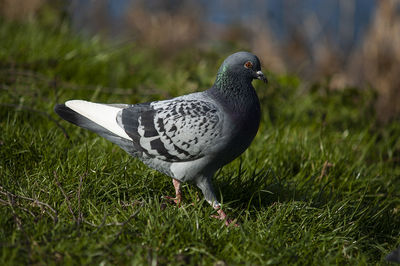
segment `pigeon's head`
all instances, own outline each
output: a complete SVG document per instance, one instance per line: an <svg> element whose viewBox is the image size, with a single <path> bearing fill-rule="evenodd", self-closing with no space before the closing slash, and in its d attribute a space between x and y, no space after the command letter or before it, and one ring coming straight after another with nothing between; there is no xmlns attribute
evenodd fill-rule
<svg viewBox="0 0 400 266"><path fill-rule="evenodd" d="M261 65L258 57L251 53L242 51L243 52L238 52L231 55L225 59L218 72L218 76L226 76L233 77L245 80L250 82L254 79L258 79L263 81L266 83L268 82L267 79L261 71Z"/></svg>

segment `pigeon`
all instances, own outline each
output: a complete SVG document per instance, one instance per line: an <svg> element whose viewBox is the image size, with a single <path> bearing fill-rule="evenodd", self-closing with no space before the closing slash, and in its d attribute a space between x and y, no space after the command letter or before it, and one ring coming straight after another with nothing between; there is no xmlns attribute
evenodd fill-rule
<svg viewBox="0 0 400 266"><path fill-rule="evenodd" d="M233 223L227 216L221 207L212 184L213 175L218 169L232 161L246 150L256 135L259 127L261 113L259 100L252 83L253 79L258 79L268 83L267 79L261 70L260 59L251 53L242 51L232 54L225 59L218 71L215 82L212 87L204 91L189 94L166 100L135 104L111 104L95 103L82 100L70 100L62 104L57 104L54 109L60 117L71 123L94 132L124 149L128 154L139 159L146 165L172 178L176 196L173 201L179 206L181 202L181 182L193 182L202 192L206 201L219 213L213 217L224 220L226 225Z"/></svg>

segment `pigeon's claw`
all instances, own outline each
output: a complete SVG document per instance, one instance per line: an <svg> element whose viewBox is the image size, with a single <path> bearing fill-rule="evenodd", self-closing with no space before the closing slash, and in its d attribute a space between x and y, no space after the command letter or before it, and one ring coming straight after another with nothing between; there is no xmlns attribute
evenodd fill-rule
<svg viewBox="0 0 400 266"><path fill-rule="evenodd" d="M163 196L162 198L167 200L170 203L179 207L180 207L181 203L181 199L180 199L176 197L167 196Z"/></svg>
<svg viewBox="0 0 400 266"><path fill-rule="evenodd" d="M211 217L216 219L223 220L225 221L225 225L228 226L233 225L233 226L237 227L240 225L238 224L231 219L227 217L227 216L223 210L222 209L218 209L217 211L218 215L212 215Z"/></svg>

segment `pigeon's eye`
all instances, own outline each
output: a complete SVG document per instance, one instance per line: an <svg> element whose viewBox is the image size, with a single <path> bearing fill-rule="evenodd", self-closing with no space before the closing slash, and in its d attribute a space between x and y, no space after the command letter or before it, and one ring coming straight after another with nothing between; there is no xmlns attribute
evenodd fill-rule
<svg viewBox="0 0 400 266"><path fill-rule="evenodd" d="M253 65L250 61L248 61L244 64L244 68L245 67L249 69L250 69L254 66Z"/></svg>

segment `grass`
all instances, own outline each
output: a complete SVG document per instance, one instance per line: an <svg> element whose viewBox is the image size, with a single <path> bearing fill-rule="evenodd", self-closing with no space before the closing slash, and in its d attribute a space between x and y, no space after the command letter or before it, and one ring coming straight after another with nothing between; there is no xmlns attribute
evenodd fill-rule
<svg viewBox="0 0 400 266"><path fill-rule="evenodd" d="M351 88L341 91L330 91L324 83L307 86L295 76L268 73L270 83L267 88L260 82L254 82L262 104L263 116L259 133L249 149L239 158L218 172L214 180L225 208L229 214L240 222L240 228L225 227L221 221L209 218L214 212L204 200L199 190L190 184L183 185L184 205L180 209L166 203L161 196L174 194L171 179L145 166L119 148L96 135L60 120L53 111L54 104L71 99L83 99L100 102L141 102L166 98L201 90L210 86L220 62L234 49L186 50L164 60L161 52L131 44L113 45L96 38L85 39L71 33L66 25L53 27L36 24L15 24L2 21L0 25L0 202L0 260L2 265L29 264L212 264L217 265L264 264L349 264L354 265L385 264L384 256L400 243L400 126L397 121L380 127L376 124L373 106L376 97L374 91Z"/></svg>

